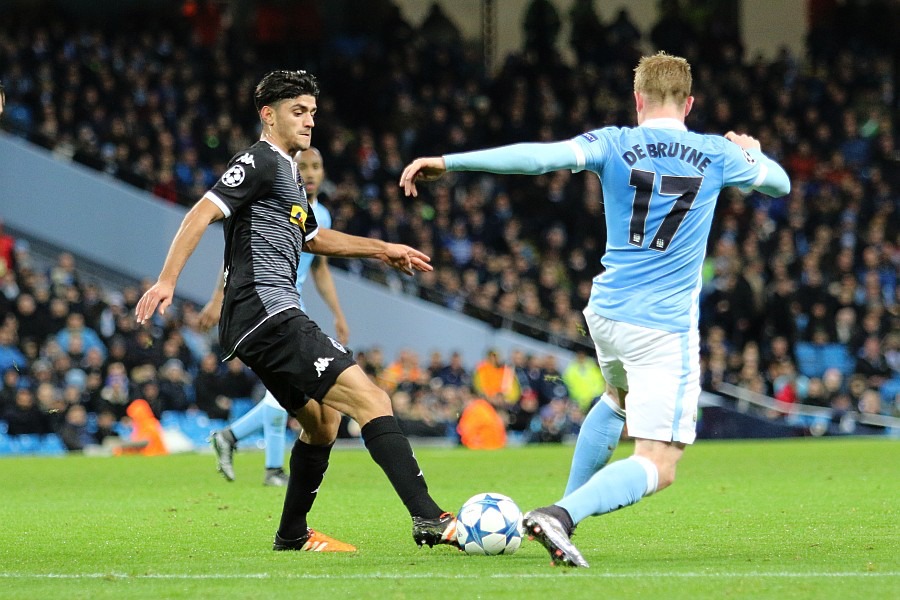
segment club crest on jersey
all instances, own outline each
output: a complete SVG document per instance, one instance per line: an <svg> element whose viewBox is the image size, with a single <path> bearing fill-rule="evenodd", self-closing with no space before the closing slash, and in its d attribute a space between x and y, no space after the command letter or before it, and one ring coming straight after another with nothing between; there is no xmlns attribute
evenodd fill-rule
<svg viewBox="0 0 900 600"><path fill-rule="evenodd" d="M306 231L306 226L305 226L308 213L302 206L295 204L291 207L290 223L298 225L305 234Z"/></svg>
<svg viewBox="0 0 900 600"><path fill-rule="evenodd" d="M224 185L228 187L237 187L245 180L245 172L243 166L235 164L222 175L221 180Z"/></svg>
<svg viewBox="0 0 900 600"><path fill-rule="evenodd" d="M238 162L251 165L255 170L255 160L253 156L248 153L246 153L237 159L237 163Z"/></svg>

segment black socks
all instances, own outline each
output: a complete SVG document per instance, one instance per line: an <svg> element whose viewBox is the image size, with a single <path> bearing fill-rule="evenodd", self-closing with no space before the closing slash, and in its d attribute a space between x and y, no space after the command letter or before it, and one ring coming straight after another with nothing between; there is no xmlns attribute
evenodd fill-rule
<svg viewBox="0 0 900 600"><path fill-rule="evenodd" d="M307 444L298 439L292 448L290 460L290 470L282 515L278 535L286 540L296 540L306 535L308 527L306 517L316 498L318 490L328 466L329 457L333 444L325 446L315 446Z"/></svg>
<svg viewBox="0 0 900 600"><path fill-rule="evenodd" d="M411 515L431 519L440 517L443 512L430 496L424 477L407 439L403 434L395 418L390 414L372 420L361 428L361 435L368 450L373 459L383 470Z"/></svg>

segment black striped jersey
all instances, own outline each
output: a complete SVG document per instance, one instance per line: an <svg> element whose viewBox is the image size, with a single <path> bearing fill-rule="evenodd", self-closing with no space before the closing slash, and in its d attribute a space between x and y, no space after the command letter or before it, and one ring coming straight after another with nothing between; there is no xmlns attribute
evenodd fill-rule
<svg viewBox="0 0 900 600"><path fill-rule="evenodd" d="M303 243L313 238L319 231L314 213L310 208L302 180L291 157L267 141L262 140L232 158L226 171L205 197L214 202L225 215L224 228L225 246L224 269L225 284L223 305L219 325L219 336L224 360L230 360L241 341L270 317L289 308L301 309L300 296L295 284Z"/></svg>

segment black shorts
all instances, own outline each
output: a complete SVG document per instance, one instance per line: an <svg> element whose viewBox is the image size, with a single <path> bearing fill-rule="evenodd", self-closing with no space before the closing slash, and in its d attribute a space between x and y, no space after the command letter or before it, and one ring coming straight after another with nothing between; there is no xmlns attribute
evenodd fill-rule
<svg viewBox="0 0 900 600"><path fill-rule="evenodd" d="M293 412L303 407L310 398L321 401L343 371L356 364L351 351L344 348L340 343L328 336L303 312L297 309L288 309L271 317L241 341L234 354L254 371L265 386L288 412Z"/></svg>

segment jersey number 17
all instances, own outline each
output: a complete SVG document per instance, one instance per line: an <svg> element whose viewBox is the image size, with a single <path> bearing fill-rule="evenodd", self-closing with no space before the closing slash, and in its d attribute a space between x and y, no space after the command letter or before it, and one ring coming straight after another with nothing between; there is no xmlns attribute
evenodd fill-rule
<svg viewBox="0 0 900 600"><path fill-rule="evenodd" d="M650 249L662 252L666 251L684 218L694 201L703 181L703 177L661 175L658 194L662 196L678 196L656 232L649 246ZM657 173L638 169L631 169L629 185L635 188L629 231L628 244L640 247L644 244L646 222L654 190L654 185Z"/></svg>

